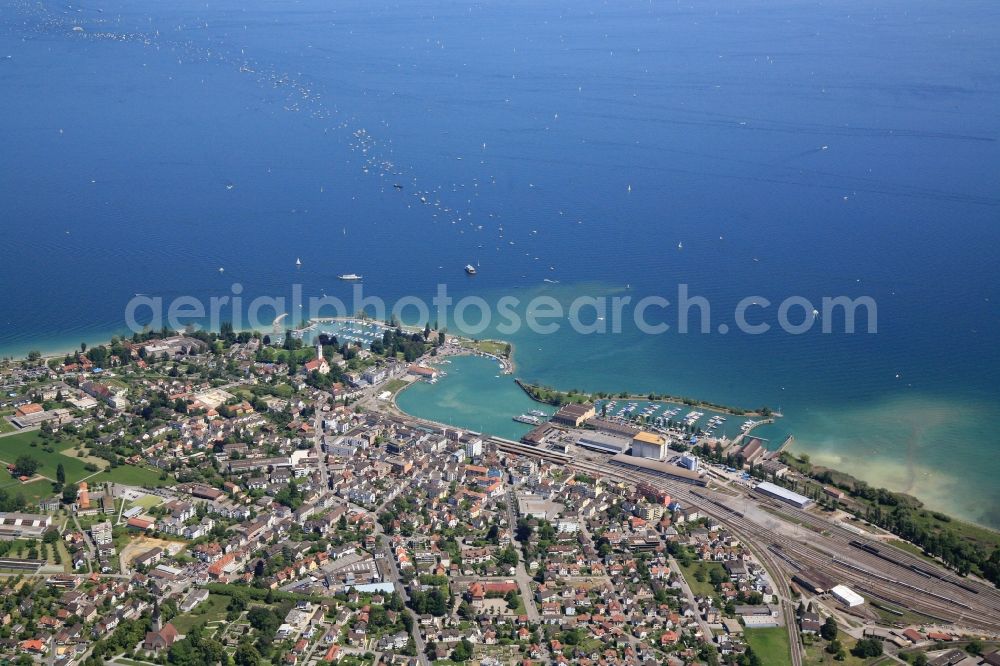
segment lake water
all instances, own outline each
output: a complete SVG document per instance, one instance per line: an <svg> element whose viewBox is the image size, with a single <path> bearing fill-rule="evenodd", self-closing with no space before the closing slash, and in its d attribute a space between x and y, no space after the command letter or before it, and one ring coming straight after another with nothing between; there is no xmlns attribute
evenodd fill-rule
<svg viewBox="0 0 1000 666"><path fill-rule="evenodd" d="M125 306L137 293L165 299L235 295L287 294L295 282L308 294L351 295L340 273L363 273L365 291L392 300L408 294L430 296L441 281L456 295L549 295L566 303L583 294L675 297L678 282L712 302L712 335L647 335L628 324L616 335L514 333L519 377L563 388L667 393L750 407L779 406L786 416L764 436L796 435L796 449L980 523L1000 527L998 337L1000 326L1000 146L1000 20L993 3L724 1L696 3L606 2L288 2L98 2L91 4L12 2L0 6L3 240L0 246L0 353L66 349L123 331ZM778 302L789 296L872 296L878 304L878 334L718 334L715 322L731 322L734 304L751 294ZM465 371L425 389L446 397ZM467 262L480 266L475 279L461 272Z"/></svg>

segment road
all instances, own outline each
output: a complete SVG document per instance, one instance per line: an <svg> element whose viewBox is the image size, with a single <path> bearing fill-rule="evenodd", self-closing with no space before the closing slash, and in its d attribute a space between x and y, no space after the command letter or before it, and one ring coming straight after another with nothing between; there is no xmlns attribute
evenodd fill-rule
<svg viewBox="0 0 1000 666"><path fill-rule="evenodd" d="M377 549L388 563L390 578L396 592L405 603L409 602L409 597L401 581L401 577L393 554L389 548L381 525L377 519L377 514L391 501L391 497L385 501L373 512L375 532L379 542ZM329 471L326 461L326 455L322 449L323 430L322 425L324 414L321 407L327 402L324 400L317 403L313 422L314 432L314 454L318 460L318 470L321 476L321 488L329 489ZM423 640L417 615L407 606L405 612L409 614L412 620L410 633L417 650L419 662L424 665L430 664L425 653L426 645ZM369 513L365 508L346 502L347 507L363 513Z"/></svg>
<svg viewBox="0 0 1000 666"><path fill-rule="evenodd" d="M72 517L76 530L82 533L88 553L87 564L88 571L93 571L92 563L97 561L96 545L93 542L89 531L82 529L75 512Z"/></svg>
<svg viewBox="0 0 1000 666"><path fill-rule="evenodd" d="M424 666L429 666L429 661L425 653L426 645L423 639L417 614L409 606L409 596L401 581L401 577L397 566L394 554L389 547L389 543L384 534L381 526L376 519L375 527L378 543L377 550L386 561L389 567L389 576L397 594L407 605L405 612L409 614L412 621L410 634L414 641L418 655L419 662Z"/></svg>
<svg viewBox="0 0 1000 666"><path fill-rule="evenodd" d="M322 426L323 418L322 406L325 405L325 399L321 402L317 402L313 426L314 428L314 454L318 460L318 466L321 477L321 488L325 489L329 489L329 472L324 453L322 449L323 430Z"/></svg>
<svg viewBox="0 0 1000 666"><path fill-rule="evenodd" d="M530 622L536 622L540 620L540 615L537 609L531 589L530 584L531 579L526 570L521 553L518 551L518 560L515 579L518 585L519 591L524 604L527 617ZM505 500L509 531L513 540L516 522L513 509L514 499L514 492L511 488L505 495Z"/></svg>
<svg viewBox="0 0 1000 666"><path fill-rule="evenodd" d="M788 628L793 666L801 666L803 657L790 596L790 576L804 569L823 572L865 593L872 592L900 607L973 628L985 628L996 633L1000 618L996 591L984 585L975 586L971 580L959 581L943 570L936 572L937 579L919 575L902 564L886 563L849 545L858 536L817 516L782 505L776 507L782 515L786 512L795 516L790 527L781 517L762 512L766 519L749 520L747 509L740 504L769 505L769 501L750 496L734 497L680 483L657 475L609 465L606 461L584 460L537 448L494 440L504 450L522 455L532 455L595 475L633 483L644 482L663 489L688 506L696 506L705 514L726 525L753 552L771 579L776 593L782 599L783 617ZM959 584L972 586L975 592L965 593L954 586ZM934 568L923 562L922 567ZM797 527L802 535L794 534Z"/></svg>
<svg viewBox="0 0 1000 666"><path fill-rule="evenodd" d="M672 555L669 559L669 563L672 570L678 572L678 577L681 584L681 588L696 614L698 606L694 594L685 578L681 572L681 568ZM711 641L713 635L708 623L698 615L697 621L702 630L704 636L707 641Z"/></svg>
<svg viewBox="0 0 1000 666"><path fill-rule="evenodd" d="M575 468L590 474L632 483L644 482L663 489L686 505L694 506L740 535L746 545L757 555L768 570L776 569L775 582L785 584L792 573L818 571L869 596L964 629L1000 634L1000 591L985 583L969 578L959 578L953 573L900 550L888 548L895 561L888 561L853 546L852 542L871 544L886 549L886 544L855 533L810 512L755 495L725 495L709 489L699 488L657 475L611 465L605 460L586 460L493 438L502 450L523 455L530 455Z"/></svg>

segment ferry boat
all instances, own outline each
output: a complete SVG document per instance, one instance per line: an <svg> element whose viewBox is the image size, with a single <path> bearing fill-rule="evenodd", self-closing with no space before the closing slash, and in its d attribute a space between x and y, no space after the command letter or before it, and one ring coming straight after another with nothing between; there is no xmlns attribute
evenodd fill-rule
<svg viewBox="0 0 1000 666"><path fill-rule="evenodd" d="M539 417L547 417L550 415L545 412L541 410L535 409L534 410L530 410L528 413L531 415Z"/></svg>
<svg viewBox="0 0 1000 666"><path fill-rule="evenodd" d="M540 425L542 422L539 417L528 414L523 414L513 417L514 421L531 425Z"/></svg>
<svg viewBox="0 0 1000 666"><path fill-rule="evenodd" d="M467 264L464 269L466 273L470 275L474 275L478 273L476 267L472 266L471 264Z"/></svg>
<svg viewBox="0 0 1000 666"><path fill-rule="evenodd" d="M357 274L351 273L343 274L338 276L338 279L348 281L357 281L362 279L362 276Z"/></svg>

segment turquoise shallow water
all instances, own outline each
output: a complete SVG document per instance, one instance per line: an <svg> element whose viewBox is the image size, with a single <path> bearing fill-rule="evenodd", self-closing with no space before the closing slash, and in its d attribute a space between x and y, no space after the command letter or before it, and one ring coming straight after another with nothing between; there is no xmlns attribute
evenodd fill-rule
<svg viewBox="0 0 1000 666"><path fill-rule="evenodd" d="M511 417L536 409L551 410L547 406L543 407L529 398L515 383L511 376L499 374L497 362L478 357L460 356L449 359L450 363L437 365L446 374L434 384L418 381L398 394L396 401L400 409L412 415L516 440L530 430L530 426L513 421Z"/></svg>
<svg viewBox="0 0 1000 666"><path fill-rule="evenodd" d="M499 374L495 361L475 356L457 356L435 365L446 374L433 384L423 381L417 381L397 395L396 403L403 411L416 416L516 440L530 430L531 426L514 421L511 417L535 410L554 412L555 408L532 400L516 383L512 376ZM638 413L651 404L659 405L658 414L671 407L680 407L681 411L673 418L680 420L695 408L681 406L670 403L635 400ZM739 433L744 418L726 415L728 420L714 431L716 436L727 435L731 437ZM696 422L696 426L704 426L711 417L720 413L709 409L696 409L704 414ZM615 415L631 401L619 399L616 406L607 412L609 417ZM604 401L598 401L599 414Z"/></svg>
<svg viewBox="0 0 1000 666"><path fill-rule="evenodd" d="M793 433L801 450L980 522L1000 527L1000 464L996 427L1000 422L1000 234L997 183L1000 176L1000 18L992 0L805 3L795 0L713 0L691 4L585 0L448 2L301 2L104 0L83 6L18 0L0 4L1 170L0 354L73 347L122 330L126 303L137 294L206 298L222 295L286 295L296 282L309 294L350 295L339 273L363 273L365 290L388 299L431 294L442 281L456 294L505 295L674 294L679 282L711 300L714 323L730 323L733 305L742 297L870 295L878 301L878 335L712 335L643 335L627 325L618 336L513 333L520 377L563 388L679 394L747 407L779 406L786 415L770 437ZM505 427L517 404L494 417L486 400L469 417ZM474 280L461 271L469 261L481 266ZM453 395L438 414L459 413L455 400Z"/></svg>

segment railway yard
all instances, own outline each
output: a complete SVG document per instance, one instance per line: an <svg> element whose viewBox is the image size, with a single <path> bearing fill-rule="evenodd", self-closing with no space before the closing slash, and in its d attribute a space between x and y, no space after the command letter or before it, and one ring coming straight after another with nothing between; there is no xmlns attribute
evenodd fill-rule
<svg viewBox="0 0 1000 666"><path fill-rule="evenodd" d="M846 528L811 511L785 504L747 489L704 487L671 479L647 470L632 469L590 456L581 457L495 438L493 442L506 453L535 457L592 476L613 480L648 484L665 491L686 506L693 506L729 528L748 544L774 579L776 591L786 600L791 601L790 587L792 578L805 597L826 592L829 587L808 581L828 581L849 586L869 598L871 604L895 617L908 613L924 617L927 621L995 635L1000 634L1000 591L989 584L973 578L963 578L931 562ZM787 625L794 639L796 633L792 603L782 603ZM798 640L791 640L794 666L802 663L801 647Z"/></svg>

